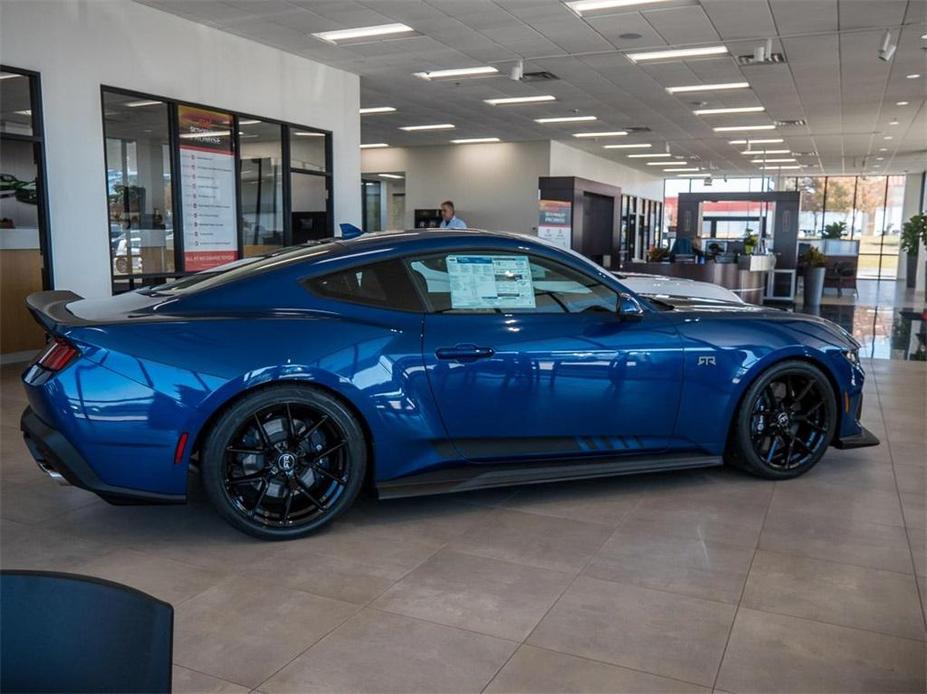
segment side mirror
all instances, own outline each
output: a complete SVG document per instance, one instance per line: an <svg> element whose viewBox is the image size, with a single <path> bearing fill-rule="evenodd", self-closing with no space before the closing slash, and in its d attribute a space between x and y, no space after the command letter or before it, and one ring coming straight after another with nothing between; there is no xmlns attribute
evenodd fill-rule
<svg viewBox="0 0 927 694"><path fill-rule="evenodd" d="M622 292L619 296L619 308L618 312L620 320L631 320L638 319L643 316L644 312L643 308L636 298L629 294Z"/></svg>

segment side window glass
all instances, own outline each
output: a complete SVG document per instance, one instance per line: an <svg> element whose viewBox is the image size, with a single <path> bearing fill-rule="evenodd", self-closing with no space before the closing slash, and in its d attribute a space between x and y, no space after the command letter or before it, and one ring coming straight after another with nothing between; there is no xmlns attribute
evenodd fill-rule
<svg viewBox="0 0 927 694"><path fill-rule="evenodd" d="M351 268L306 280L305 285L311 292L319 297L380 308L408 311L421 312L423 308L417 292L410 282L405 269L400 261L387 261Z"/></svg>
<svg viewBox="0 0 927 694"><path fill-rule="evenodd" d="M408 260L413 283L427 300L429 311L436 313L577 313L591 311L616 311L618 298L616 292L580 272L548 260L521 254L506 254L495 252L467 252L436 255Z"/></svg>

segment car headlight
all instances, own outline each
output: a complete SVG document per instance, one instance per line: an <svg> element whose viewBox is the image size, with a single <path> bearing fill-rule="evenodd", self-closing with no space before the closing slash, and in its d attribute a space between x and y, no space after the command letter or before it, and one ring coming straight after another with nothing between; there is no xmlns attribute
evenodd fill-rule
<svg viewBox="0 0 927 694"><path fill-rule="evenodd" d="M858 349L854 349L850 350L844 350L843 353L844 357L855 367L861 371L862 371L862 366L860 361Z"/></svg>

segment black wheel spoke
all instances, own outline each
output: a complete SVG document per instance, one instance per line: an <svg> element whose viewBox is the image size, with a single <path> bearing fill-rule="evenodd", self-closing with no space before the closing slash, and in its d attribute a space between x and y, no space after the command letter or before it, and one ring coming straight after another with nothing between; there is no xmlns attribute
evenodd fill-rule
<svg viewBox="0 0 927 694"><path fill-rule="evenodd" d="M327 511L327 507L314 497L311 488L300 479L296 478L297 483L302 491L304 496L306 496L310 503L320 511Z"/></svg>
<svg viewBox="0 0 927 694"><path fill-rule="evenodd" d="M340 449L346 445L346 441L342 440L337 443L331 446L327 449L315 455L314 459L319 460L324 459L332 453Z"/></svg>
<svg viewBox="0 0 927 694"><path fill-rule="evenodd" d="M240 455L263 455L267 452L262 449L245 448L233 446L226 447L227 452Z"/></svg>
<svg viewBox="0 0 927 694"><path fill-rule="evenodd" d="M286 412L286 417L288 436L289 439L295 441L295 426L290 404L286 402L285 406Z"/></svg>
<svg viewBox="0 0 927 694"><path fill-rule="evenodd" d="M272 449L273 445L271 440L265 428L258 415L256 413L254 416L254 420L257 426L257 429L259 436L267 449Z"/></svg>
<svg viewBox="0 0 927 694"><path fill-rule="evenodd" d="M267 476L267 470L262 469L256 472L236 477L231 477L228 481L229 486L235 486L243 484L250 484L263 479Z"/></svg>
<svg viewBox="0 0 927 694"><path fill-rule="evenodd" d="M343 486L347 483L346 479L336 476L318 464L311 464L310 469L314 472L326 478L339 485Z"/></svg>
<svg viewBox="0 0 927 694"><path fill-rule="evenodd" d="M299 438L296 440L300 443L306 440L316 431L324 424L328 421L328 415L322 415L316 423L299 434Z"/></svg>
<svg viewBox="0 0 927 694"><path fill-rule="evenodd" d="M264 480L261 487L261 490L257 499L249 514L252 519L260 507L261 507L270 485L268 481Z"/></svg>
<svg viewBox="0 0 927 694"><path fill-rule="evenodd" d="M293 500L295 493L293 489L288 486L285 501L284 509L281 520L284 524L288 523Z"/></svg>
<svg viewBox="0 0 927 694"><path fill-rule="evenodd" d="M772 440L766 458L766 462L770 463L774 457L777 448L777 444L781 442L780 436L776 435L772 437Z"/></svg>
<svg viewBox="0 0 927 694"><path fill-rule="evenodd" d="M793 399L797 402L802 401L808 394L814 386L815 384L813 380L809 379L808 383L798 396Z"/></svg>

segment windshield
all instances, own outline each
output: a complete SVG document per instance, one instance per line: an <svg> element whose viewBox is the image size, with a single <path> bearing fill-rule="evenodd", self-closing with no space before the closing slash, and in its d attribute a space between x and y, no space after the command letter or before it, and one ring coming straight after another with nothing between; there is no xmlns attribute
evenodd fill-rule
<svg viewBox="0 0 927 694"><path fill-rule="evenodd" d="M241 259L170 282L138 291L151 295L177 295L205 290L250 277L267 270L295 262L301 262L317 256L330 253L337 245L333 239L327 239L284 248L265 254Z"/></svg>

